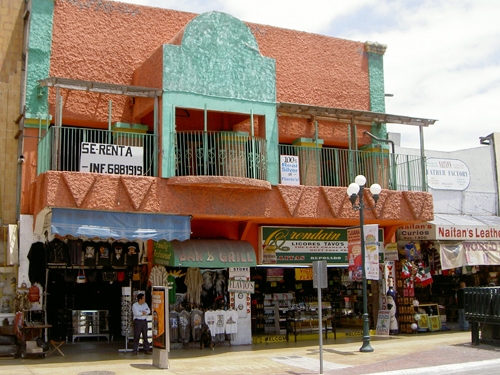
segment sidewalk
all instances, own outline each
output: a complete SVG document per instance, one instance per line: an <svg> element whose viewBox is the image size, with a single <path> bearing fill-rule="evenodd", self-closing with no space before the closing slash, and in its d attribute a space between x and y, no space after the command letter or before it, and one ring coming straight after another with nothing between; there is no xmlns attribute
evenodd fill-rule
<svg viewBox="0 0 500 375"><path fill-rule="evenodd" d="M169 369L158 369L152 365L152 358L143 354L132 357L130 353L118 353L124 346L122 342L86 341L65 344L61 348L66 356L55 353L51 356L43 359L24 359L0 360L0 372L4 375L113 375L153 374L161 372L178 375L197 374L210 375L235 374L320 374L319 341L305 341L263 344L243 346L219 347L214 350L206 349L174 349L169 354ZM335 339L331 337L323 340L323 373L349 375L368 374L423 367L489 360L499 360L500 348L482 344L476 347L470 345L470 332L448 331L442 332L402 335L381 338L372 336L371 344L374 349L373 353L360 353L361 337Z"/></svg>

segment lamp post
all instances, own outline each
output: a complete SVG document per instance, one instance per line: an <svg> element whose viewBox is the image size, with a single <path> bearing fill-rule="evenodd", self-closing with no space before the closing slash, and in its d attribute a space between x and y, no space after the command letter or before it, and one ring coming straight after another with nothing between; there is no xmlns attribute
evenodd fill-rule
<svg viewBox="0 0 500 375"><path fill-rule="evenodd" d="M350 184L347 190L347 194L354 210L359 211L360 223L360 227L362 267L362 281L363 303L363 343L360 352L373 352L373 349L370 344L369 318L368 313L367 289L366 272L365 265L366 261L365 256L366 251L365 247L364 226L364 209L372 209L376 206L369 208L366 208L363 200L364 196L364 190L366 182L366 177L362 175L358 175L355 179L355 182ZM370 187L370 191L374 200L376 205L381 191L381 186L378 184L372 184ZM356 203L359 197L359 202L357 205Z"/></svg>

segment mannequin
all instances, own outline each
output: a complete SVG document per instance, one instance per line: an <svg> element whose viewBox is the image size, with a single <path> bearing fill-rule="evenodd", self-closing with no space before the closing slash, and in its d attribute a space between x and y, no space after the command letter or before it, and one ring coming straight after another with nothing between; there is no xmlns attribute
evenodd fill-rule
<svg viewBox="0 0 500 375"><path fill-rule="evenodd" d="M387 305L389 310L390 314L389 335L396 335L399 333L398 322L397 317L398 319L397 307L396 303L397 299L396 297L396 293L394 289L394 279L391 277L388 278Z"/></svg>

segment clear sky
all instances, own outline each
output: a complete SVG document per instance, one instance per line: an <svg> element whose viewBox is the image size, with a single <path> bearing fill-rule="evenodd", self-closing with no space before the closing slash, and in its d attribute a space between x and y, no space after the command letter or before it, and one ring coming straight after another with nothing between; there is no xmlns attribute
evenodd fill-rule
<svg viewBox="0 0 500 375"><path fill-rule="evenodd" d="M395 96L386 98L386 112L391 114L436 119L436 124L424 129L425 149L448 151L480 147L479 138L500 130L500 0L306 0L120 0L125 2L197 13L215 10L225 12L244 21L270 25L363 42L370 41L388 45L384 56L385 92ZM419 130L415 126L388 125L388 131L401 133L401 147L419 148Z"/></svg>

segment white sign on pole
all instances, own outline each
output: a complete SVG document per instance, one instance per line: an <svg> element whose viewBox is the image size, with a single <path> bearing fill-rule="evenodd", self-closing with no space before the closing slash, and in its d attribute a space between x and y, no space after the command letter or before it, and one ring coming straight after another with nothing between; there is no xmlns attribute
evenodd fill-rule
<svg viewBox="0 0 500 375"><path fill-rule="evenodd" d="M365 271L366 279L371 280L379 280L379 253L378 230L378 224L370 224L368 225L364 225L365 247Z"/></svg>
<svg viewBox="0 0 500 375"><path fill-rule="evenodd" d="M281 179L281 184L286 185L300 185L299 160L298 156L290 155L280 155Z"/></svg>
<svg viewBox="0 0 500 375"><path fill-rule="evenodd" d="M327 262L323 260L321 261L313 261L313 287L316 288L328 288L327 271Z"/></svg>
<svg viewBox="0 0 500 375"><path fill-rule="evenodd" d="M81 142L80 165L80 172L86 172L106 174L137 175L143 175L143 147L136 147L119 145Z"/></svg>

